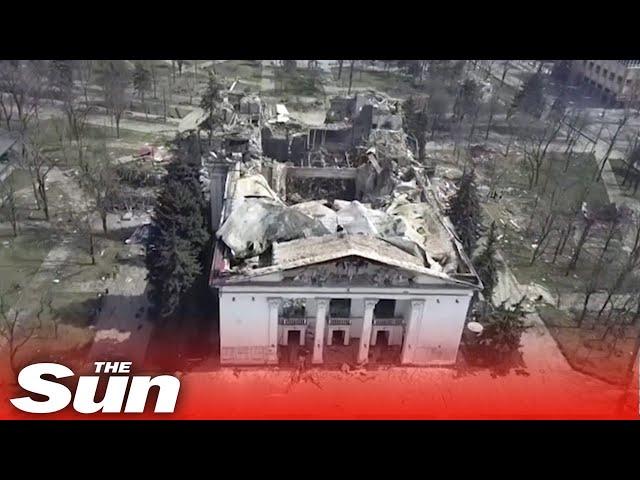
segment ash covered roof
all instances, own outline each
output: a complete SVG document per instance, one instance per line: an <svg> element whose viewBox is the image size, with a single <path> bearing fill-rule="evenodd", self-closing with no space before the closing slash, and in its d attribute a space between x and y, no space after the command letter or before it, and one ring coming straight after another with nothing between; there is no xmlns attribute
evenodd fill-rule
<svg viewBox="0 0 640 480"><path fill-rule="evenodd" d="M417 202L410 200L405 192L407 186L416 182L406 182L393 193L393 199L386 208L375 208L357 201L336 200L329 202L322 200L286 205L262 175L248 172L243 176L230 176L231 187L228 191L233 192L228 198L230 210L216 235L231 253L228 262L212 274L212 285L248 281L256 277L354 256L420 275L432 276L453 284L475 287L473 270L465 256L459 249L451 232L443 222L437 209L428 201Z"/></svg>

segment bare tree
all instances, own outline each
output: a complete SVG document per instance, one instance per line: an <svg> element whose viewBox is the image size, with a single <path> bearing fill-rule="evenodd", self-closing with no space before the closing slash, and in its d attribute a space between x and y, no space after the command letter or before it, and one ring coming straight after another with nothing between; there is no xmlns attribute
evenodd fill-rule
<svg viewBox="0 0 640 480"><path fill-rule="evenodd" d="M597 173L594 179L600 181L602 177L602 173L611 153L616 143L617 138L619 135L622 129L627 122L629 117L626 113L618 123L618 125L610 141L606 152L600 165Z"/></svg>
<svg viewBox="0 0 640 480"><path fill-rule="evenodd" d="M107 150L106 145L103 141L93 148L91 157L86 174L81 177L81 182L87 193L90 196L101 219L103 232L108 233L107 216L118 196L119 192L119 184L114 161Z"/></svg>
<svg viewBox="0 0 640 480"><path fill-rule="evenodd" d="M528 129L522 138L523 144L524 161L527 168L530 189L537 185L539 178L541 168L546 158L549 147L553 141L557 139L558 134L562 126L562 119L554 122L545 122L544 128L539 128L541 127L537 122Z"/></svg>
<svg viewBox="0 0 640 480"><path fill-rule="evenodd" d="M594 224L594 219L590 217L585 217L584 226L582 232L570 261L565 272L565 276L568 276L570 272L576 267L579 257L587 240L589 236L590 231Z"/></svg>
<svg viewBox="0 0 640 480"><path fill-rule="evenodd" d="M17 376L18 372L18 366L16 360L17 355L22 348L30 341L37 329L36 325L27 325L21 310L16 308L9 308L5 297L6 293L0 292L0 336L3 340L8 354L9 365L13 373Z"/></svg>
<svg viewBox="0 0 640 480"><path fill-rule="evenodd" d="M153 93L153 98L156 99L158 98L157 93L157 80L158 82L157 73L156 62L154 61L149 61L149 68L151 76L152 85Z"/></svg>
<svg viewBox="0 0 640 480"><path fill-rule="evenodd" d="M558 212L555 207L556 203L556 197L557 187L552 193L548 201L545 209L546 211L544 215L541 219L538 234L530 261L530 265L533 265L538 258L545 252L551 238L550 235L555 229Z"/></svg>
<svg viewBox="0 0 640 480"><path fill-rule="evenodd" d="M625 174L621 186L626 187L627 181L631 181L632 173L638 174L638 170L640 166L640 147L639 138L637 135L634 141L633 147L626 160L626 165Z"/></svg>
<svg viewBox="0 0 640 480"><path fill-rule="evenodd" d="M125 62L121 60L113 60L107 62L102 73L101 82L103 90L105 105L109 113L114 120L116 125L116 137L119 138L120 130L120 122L123 114L127 108L128 102L127 88L129 81L130 73Z"/></svg>
<svg viewBox="0 0 640 480"><path fill-rule="evenodd" d="M496 94L492 94L489 99L487 103L488 111L488 117L487 126L484 138L486 142L488 140L490 131L492 126L493 119L496 112L500 105L499 100Z"/></svg>
<svg viewBox="0 0 640 480"><path fill-rule="evenodd" d="M355 62L355 60L351 60L350 65L349 80L349 84L347 96L351 94L352 83L353 77L353 73Z"/></svg>
<svg viewBox="0 0 640 480"><path fill-rule="evenodd" d="M594 268L591 274L588 278L584 285L585 291L585 296L583 302L583 307L579 318L578 319L577 323L578 329L582 327L588 308L589 301L592 295L597 292L600 276L602 272L602 263L598 262Z"/></svg>
<svg viewBox="0 0 640 480"><path fill-rule="evenodd" d="M32 118L37 118L40 101L45 81L44 65L42 61L6 61L0 61L0 89L2 101L0 105L8 128L11 129L10 120L13 114L14 106L19 124L19 131L24 135Z"/></svg>
<svg viewBox="0 0 640 480"><path fill-rule="evenodd" d="M88 125L88 118L91 108L87 101L83 102L78 99L75 92L73 77L73 65L71 61L54 61L52 64L53 75L52 82L62 102L62 107L66 121L66 125L64 129L60 124L55 124L55 129L61 146L66 157L68 157L66 147L69 146L74 150L77 163L81 171L86 171L86 163L84 158L86 130Z"/></svg>
<svg viewBox="0 0 640 480"><path fill-rule="evenodd" d="M86 239L87 252L91 260L91 265L96 265L96 243L95 234L92 227L90 212L84 211L75 211L70 213L69 223L74 233L79 234Z"/></svg>
<svg viewBox="0 0 640 480"><path fill-rule="evenodd" d="M150 68L147 62L140 61L135 63L135 68L132 79L133 81L133 87L140 99L146 116L148 116L148 109L145 100L146 92L152 88L152 81Z"/></svg>
<svg viewBox="0 0 640 480"><path fill-rule="evenodd" d="M50 172L59 163L58 159L54 158L49 151L45 143L45 139L46 129L42 129L38 127L33 129L32 133L26 138L25 153L23 159L29 172L34 188L37 201L44 212L46 221L50 219L47 191L47 179Z"/></svg>
<svg viewBox="0 0 640 480"><path fill-rule="evenodd" d="M18 208L17 210L15 191L13 180L11 178L0 184L0 206L3 213L11 224L14 237L18 235Z"/></svg>
<svg viewBox="0 0 640 480"><path fill-rule="evenodd" d="M4 118L7 130L11 131L11 121L13 116L14 108L14 104L11 96L3 91L5 90L0 90L0 112Z"/></svg>
<svg viewBox="0 0 640 480"><path fill-rule="evenodd" d="M618 293L629 277L640 265L640 215L636 214L630 223L630 227L632 236L632 242L624 262L617 275L614 281L607 286L607 296L600 309L598 315L599 319L614 295Z"/></svg>
<svg viewBox="0 0 640 480"><path fill-rule="evenodd" d="M77 73L77 77L80 83L86 107L89 107L88 90L90 85L93 80L95 67L95 61L91 60L78 60L74 62L74 67Z"/></svg>
<svg viewBox="0 0 640 480"><path fill-rule="evenodd" d="M504 80L505 82L506 75L510 67L510 63L509 61L505 61L501 77L500 83L500 87L501 89L504 84Z"/></svg>

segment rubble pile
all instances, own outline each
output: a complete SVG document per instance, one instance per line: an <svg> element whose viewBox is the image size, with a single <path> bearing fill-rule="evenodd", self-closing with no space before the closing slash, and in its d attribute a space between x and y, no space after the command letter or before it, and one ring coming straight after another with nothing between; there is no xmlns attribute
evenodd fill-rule
<svg viewBox="0 0 640 480"><path fill-rule="evenodd" d="M419 201L421 189L418 185L418 175L407 181L401 181L393 175L388 178L394 178L393 188L387 196L387 206L377 208L372 204L320 195L318 178L305 179L319 190L308 192L313 199L304 198L299 194L288 194L289 203L293 198L297 203L286 205L261 174L255 173L259 168L257 162L246 166L235 186L231 212L217 233L217 237L230 249L238 269L254 268L257 264L263 265L265 261L256 257L268 252L272 244L297 239L339 234L347 235L377 237L418 259L421 264L437 272L454 273L458 267L458 257L446 230L443 226L437 212L430 203ZM335 187L335 180L323 179Z"/></svg>
<svg viewBox="0 0 640 480"><path fill-rule="evenodd" d="M330 238L344 238L384 241L376 248L399 261L417 265L438 273L455 274L459 268L459 255L433 197L425 194L427 187L422 166L416 162L410 144L410 138L403 132L397 104L385 96L369 92L353 97L337 97L332 100L324 127L306 127L291 121L284 106L275 109L276 121L262 121L270 109L265 109L258 97L243 95L228 102L234 113L232 121L218 125L207 135L206 152L203 158L203 179L208 182L208 169L225 164L231 166L224 190L224 212L216 236L230 254L229 263L224 263L223 273L241 272L274 264L276 247L284 242L304 241L303 250L311 243L320 251L332 245ZM349 169L334 177L330 174L318 175L307 170L315 168ZM298 164L298 172L287 175L287 170ZM384 117L391 122L386 127L380 124Z"/></svg>
<svg viewBox="0 0 640 480"><path fill-rule="evenodd" d="M369 137L369 141L371 145L375 150L376 156L380 159L388 159L398 162L399 166L406 166L411 164L415 161L412 150L408 147L409 142L406 134L402 131L378 130L372 130Z"/></svg>

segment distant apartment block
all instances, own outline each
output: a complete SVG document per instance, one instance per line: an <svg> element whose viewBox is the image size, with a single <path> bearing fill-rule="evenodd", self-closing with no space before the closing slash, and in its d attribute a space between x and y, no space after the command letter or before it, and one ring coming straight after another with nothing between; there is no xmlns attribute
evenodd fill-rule
<svg viewBox="0 0 640 480"><path fill-rule="evenodd" d="M578 81L600 92L600 96L614 104L619 105L630 102L635 103L640 101L640 60L573 60L572 71Z"/></svg>

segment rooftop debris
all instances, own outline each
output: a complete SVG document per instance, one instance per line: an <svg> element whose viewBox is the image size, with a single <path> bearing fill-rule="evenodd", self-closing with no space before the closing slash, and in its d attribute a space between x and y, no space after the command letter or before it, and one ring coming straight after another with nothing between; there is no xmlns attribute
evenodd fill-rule
<svg viewBox="0 0 640 480"><path fill-rule="evenodd" d="M240 197L237 202L234 202L234 207L229 216L217 232L217 236L228 246L236 259L242 259L262 254L275 242L290 240L303 237L322 235L330 233L321 222L312 218L293 208L284 206L281 202L267 198Z"/></svg>
<svg viewBox="0 0 640 480"><path fill-rule="evenodd" d="M440 211L438 200L424 176L424 168L414 159L411 138L402 131L401 122L391 127L380 124L380 118L399 115L397 102L374 92L333 99L324 125L315 127L300 125L293 121L285 105L257 109L261 102L257 97L228 95L236 114L262 114L257 125L248 117L235 116L233 122L217 125L208 138L209 151L204 157L203 177L210 166L227 163L228 169L220 226L216 233L220 246L214 255L214 277L222 277L229 281L351 256L358 256L419 274L429 274L456 281L459 274L467 275L473 271ZM388 273L370 274L370 281L388 281Z"/></svg>

